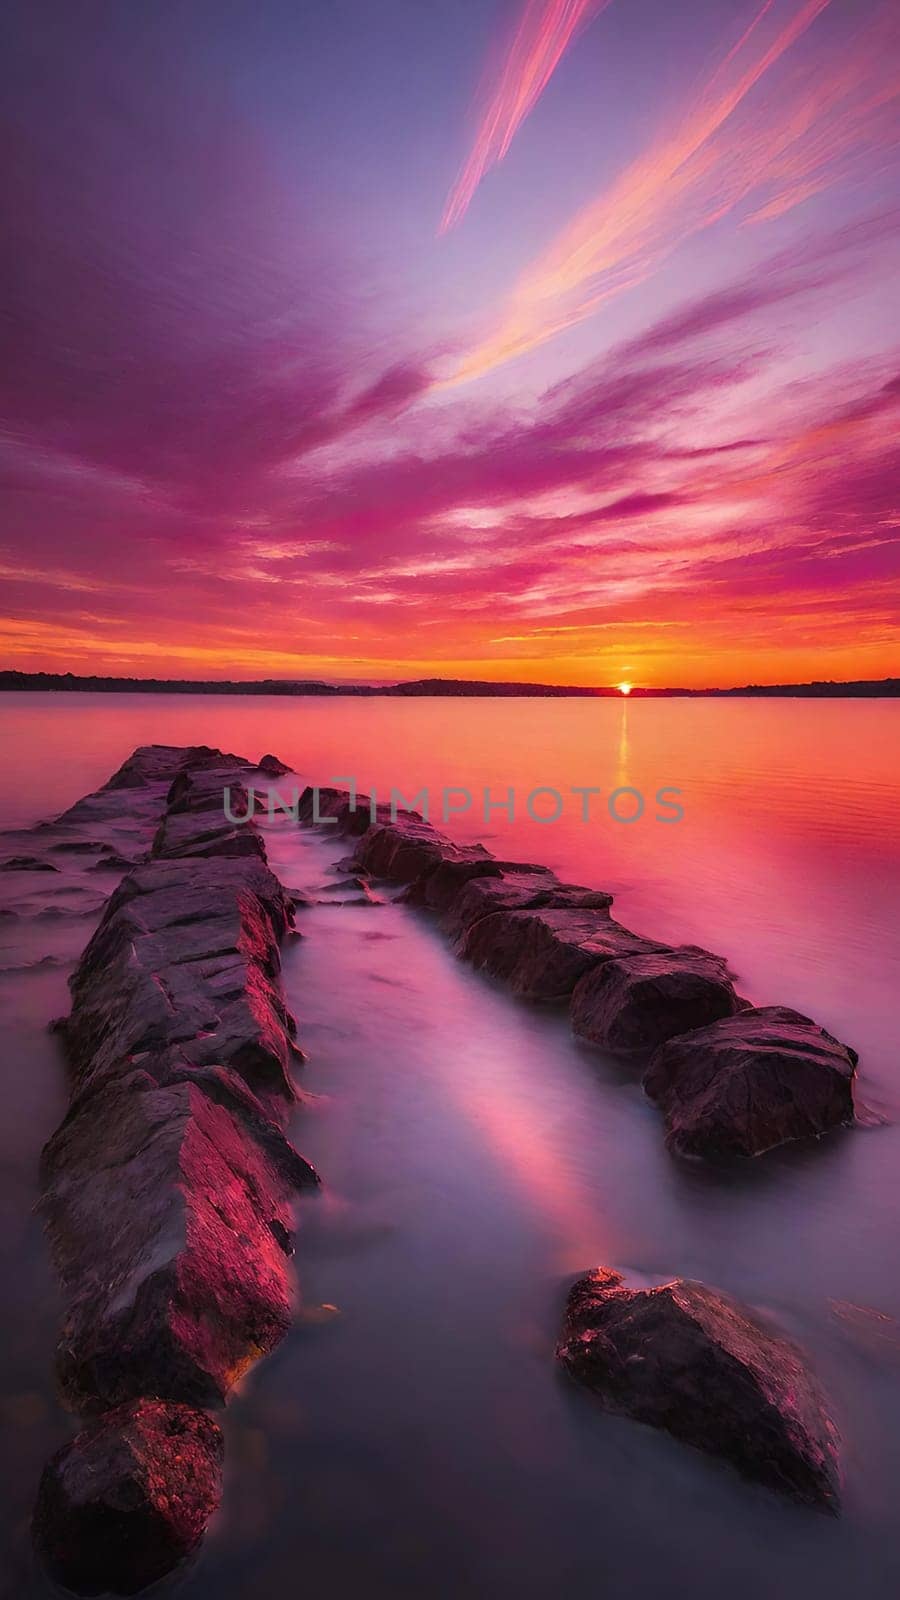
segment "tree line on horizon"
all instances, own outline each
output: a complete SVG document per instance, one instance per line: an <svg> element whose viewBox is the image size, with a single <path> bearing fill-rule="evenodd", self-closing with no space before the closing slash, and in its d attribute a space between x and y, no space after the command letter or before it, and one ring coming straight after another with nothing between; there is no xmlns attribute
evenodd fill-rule
<svg viewBox="0 0 900 1600"><path fill-rule="evenodd" d="M204 680L115 677L4 670L0 672L0 693L21 690L56 692L163 693L222 695L406 697L623 697L618 686L590 687L432 678L384 685L332 684L317 680ZM797 684L752 684L732 688L631 687L630 698L737 696L827 698L900 698L900 677L877 680L819 680Z"/></svg>

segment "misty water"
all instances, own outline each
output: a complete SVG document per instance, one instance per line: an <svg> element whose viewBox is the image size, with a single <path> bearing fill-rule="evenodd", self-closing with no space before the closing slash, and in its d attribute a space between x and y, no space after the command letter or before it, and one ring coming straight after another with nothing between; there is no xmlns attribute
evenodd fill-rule
<svg viewBox="0 0 900 1600"><path fill-rule="evenodd" d="M900 1297L897 997L900 993L897 705L841 702L381 701L17 695L0 700L5 769L0 776L0 826L32 824L99 785L139 742L205 742L255 757L270 749L297 768L297 783L353 774L361 788L429 790L437 824L443 787L468 787L474 806L447 830L614 892L616 915L641 932L701 943L728 955L744 995L803 1009L861 1052L859 1094L873 1125L717 1175L672 1161L636 1074L572 1040L564 1014L524 1006L456 960L432 921L404 905L317 905L297 912L301 937L284 947L284 984L308 1058L292 1135L323 1176L323 1190L298 1206L299 1315L292 1336L250 1375L227 1413L227 1494L198 1561L173 1584L186 1600L265 1600L314 1586L336 1596L543 1597L587 1590L611 1596L795 1594L893 1596L900 1581ZM843 1439L846 1506L839 1522L781 1501L678 1443L602 1411L558 1373L552 1356L565 1290L578 1271L603 1262L653 1282L677 1272L732 1291L806 1347L829 1394ZM66 980L113 882L84 871L79 916L45 916L53 887L7 873L0 889L16 917L0 920L4 1061L2 1280L7 1301L0 1386L4 1595L47 1594L28 1552L28 1518L42 1463L73 1427L56 1402L51 1370L60 1309L34 1208L37 1154L65 1110L63 1060L46 1022L68 1010ZM285 884L321 895L346 844L282 821L266 834L271 863ZM614 823L604 799L616 787L636 788L648 802L639 822ZM551 824L529 820L524 801L540 785L565 795L564 815ZM514 789L521 816L480 818L483 788ZM685 815L676 825L656 821L656 790L677 786ZM597 786L587 823L571 787Z"/></svg>

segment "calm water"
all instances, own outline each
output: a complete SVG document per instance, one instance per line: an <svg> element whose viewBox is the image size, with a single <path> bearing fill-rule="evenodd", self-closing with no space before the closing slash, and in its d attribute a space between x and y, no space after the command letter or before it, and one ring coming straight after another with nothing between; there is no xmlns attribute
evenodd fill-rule
<svg viewBox="0 0 900 1600"><path fill-rule="evenodd" d="M302 1203L298 1264L305 1306L293 1336L255 1372L230 1410L227 1500L199 1563L179 1584L185 1600L268 1600L312 1583L337 1596L554 1596L588 1586L609 1596L734 1595L894 1595L900 1582L900 1248L900 1135L894 1123L839 1136L810 1151L777 1153L728 1179L679 1168L665 1155L659 1119L630 1073L571 1041L563 1017L523 1007L455 961L430 923L402 906L312 908L285 954L285 982L309 1058L294 1136L325 1177L323 1195ZM861 1050L861 1097L890 1120L900 1101L896 1014L900 986L897 750L900 710L894 703L517 701L336 702L164 697L6 696L0 700L5 769L0 775L0 825L34 822L99 784L137 742L208 742L251 755L273 750L314 781L353 772L361 787L444 788L502 791L598 786L589 824L573 798L556 824L459 817L450 830L615 891L618 915L643 932L703 943L728 955L749 998L797 1005ZM652 1278L678 1272L705 1278L759 1307L807 1345L829 1391L845 1441L846 1510L838 1524L779 1502L673 1442L602 1413L558 1378L551 1356L563 1291L576 1271L603 1261ZM0 923L1 966L18 969L48 953L58 964L0 974L6 1043L3 1124L3 1283L13 1303L0 1369L0 1414L8 1430L1 1489L10 1596L45 1592L27 1562L26 1524L39 1465L67 1430L49 1378L58 1309L32 1207L36 1151L63 1111L60 1063L45 1021L66 1009L66 976L91 924L41 923L37 899L17 923ZM322 837L281 825L269 837L272 862L288 885L318 887L338 850ZM609 819L604 796L622 785L645 793L646 816L630 826ZM652 796L662 784L680 787L685 818L674 826L655 822Z"/></svg>

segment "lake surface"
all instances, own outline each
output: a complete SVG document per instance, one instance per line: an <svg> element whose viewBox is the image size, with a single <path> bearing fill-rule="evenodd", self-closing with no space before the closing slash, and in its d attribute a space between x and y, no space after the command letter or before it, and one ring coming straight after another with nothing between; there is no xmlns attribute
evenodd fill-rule
<svg viewBox="0 0 900 1600"><path fill-rule="evenodd" d="M639 930L727 953L744 995L803 1009L861 1052L859 1096L884 1121L806 1149L777 1152L726 1177L674 1164L634 1074L571 1040L564 1017L523 1006L455 960L428 919L402 906L320 906L298 913L304 938L285 947L285 986L309 1058L293 1136L324 1176L323 1194L301 1203L297 1261L303 1305L294 1334L251 1377L229 1411L227 1498L198 1563L176 1585L186 1600L272 1600L312 1584L335 1596L552 1597L588 1589L610 1596L737 1595L894 1596L900 1583L900 1164L898 708L895 702L354 700L13 695L0 697L0 826L31 824L99 785L137 743L208 743L255 757L270 749L297 768L298 783L354 774L360 789L429 791L438 826L444 787L469 789L473 811L450 819L447 830L614 892L618 917ZM733 1291L806 1345L828 1391L844 1438L845 1511L839 1522L784 1504L675 1442L602 1412L555 1371L552 1352L564 1293L575 1273L601 1262L653 1280L680 1272ZM27 1519L43 1459L68 1433L49 1377L59 1309L33 1207L37 1151L65 1107L61 1062L46 1020L67 1010L66 977L91 928L27 916L0 925L6 1075L2 1126L2 1280L11 1304L0 1369L0 1418L7 1429L0 1489L9 1596L47 1592L27 1559ZM319 888L343 845L283 822L268 832L270 860L288 886ZM560 791L563 815L552 824L528 818L525 800L539 786ZM621 788L639 790L646 806L638 822L614 822L606 797ZM481 817L484 788L497 800L512 786L520 815ZM656 821L659 788L680 789L681 821ZM596 786L585 823L573 787Z"/></svg>

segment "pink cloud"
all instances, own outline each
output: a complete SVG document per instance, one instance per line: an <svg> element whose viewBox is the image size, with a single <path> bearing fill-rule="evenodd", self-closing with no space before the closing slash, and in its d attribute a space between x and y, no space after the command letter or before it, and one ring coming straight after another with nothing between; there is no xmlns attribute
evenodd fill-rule
<svg viewBox="0 0 900 1600"><path fill-rule="evenodd" d="M486 173L505 157L520 126L534 108L566 52L582 28L609 4L611 0L526 0L519 24L507 47L481 113L472 148L448 196L439 230L442 234L461 221Z"/></svg>

